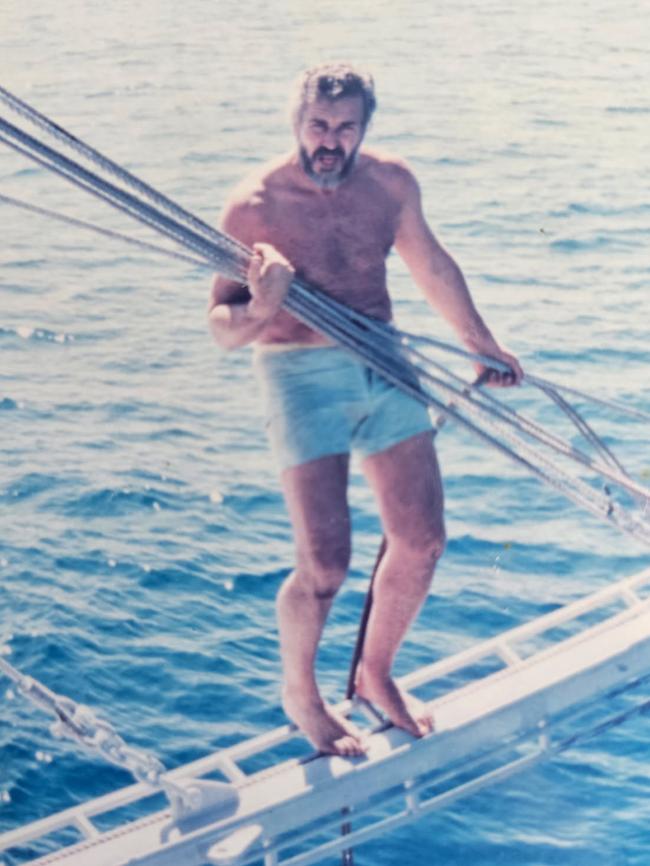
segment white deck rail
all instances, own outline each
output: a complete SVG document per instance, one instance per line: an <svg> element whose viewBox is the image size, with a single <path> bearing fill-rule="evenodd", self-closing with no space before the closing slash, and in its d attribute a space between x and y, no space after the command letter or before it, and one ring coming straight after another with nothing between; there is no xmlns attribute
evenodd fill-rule
<svg viewBox="0 0 650 866"><path fill-rule="evenodd" d="M154 810L143 819L122 821L107 832L100 832L92 821L130 804L142 804L152 793L144 784L134 785L0 836L0 852L12 850L15 862L43 866L231 866L256 863L307 866L341 850L359 844L525 768L609 724L617 723L650 701L650 669L650 569L442 661L436 662L402 679L404 687L437 693L430 702L436 723L435 733L418 741L398 729L376 727L370 736L368 757L350 759L320 756L277 762L276 750L298 735L289 725L220 751L167 774L176 781L198 789L204 804L197 812L173 817L169 809ZM73 826L83 840L43 855L45 837ZM252 757L258 764L265 756L268 767L248 775L241 765ZM354 830L341 838L341 810L346 808ZM623 711L608 696L614 691L627 702ZM225 782L201 779L217 772ZM347 702L340 706L345 712L356 709Z"/></svg>

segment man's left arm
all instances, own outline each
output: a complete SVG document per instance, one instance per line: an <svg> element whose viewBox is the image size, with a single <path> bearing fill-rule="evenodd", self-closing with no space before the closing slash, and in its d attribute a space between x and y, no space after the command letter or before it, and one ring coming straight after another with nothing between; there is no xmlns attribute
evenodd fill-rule
<svg viewBox="0 0 650 866"><path fill-rule="evenodd" d="M501 360L511 368L513 375L492 372L489 380L491 384L502 385L518 384L524 375L517 359L499 345L477 310L461 270L435 237L424 216L419 186L411 173L404 168L400 178L400 195L402 206L395 241L395 248L407 265L414 279L431 305L446 319L469 351ZM484 368L480 365L476 365L480 373Z"/></svg>

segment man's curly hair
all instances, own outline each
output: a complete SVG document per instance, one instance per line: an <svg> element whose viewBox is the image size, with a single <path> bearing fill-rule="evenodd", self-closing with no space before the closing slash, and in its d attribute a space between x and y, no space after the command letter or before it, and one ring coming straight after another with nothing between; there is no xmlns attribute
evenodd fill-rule
<svg viewBox="0 0 650 866"><path fill-rule="evenodd" d="M354 67L348 63L324 63L309 69L302 73L297 81L292 107L292 117L294 124L299 123L305 106L323 98L334 101L340 98L358 96L362 98L363 112L362 124L365 130L377 105L374 89L374 81L370 74Z"/></svg>

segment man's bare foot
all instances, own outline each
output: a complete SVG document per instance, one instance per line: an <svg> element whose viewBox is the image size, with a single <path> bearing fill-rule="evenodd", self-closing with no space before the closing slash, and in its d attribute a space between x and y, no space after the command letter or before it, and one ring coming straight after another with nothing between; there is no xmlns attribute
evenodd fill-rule
<svg viewBox="0 0 650 866"><path fill-rule="evenodd" d="M327 754L335 754L345 756L364 755L367 750L362 741L361 732L343 716L337 713L320 699L307 699L302 695L296 695L285 690L283 697L283 706L287 715L318 750Z"/></svg>
<svg viewBox="0 0 650 866"><path fill-rule="evenodd" d="M382 710L392 723L417 737L421 737L433 731L434 726L433 716L424 703L399 687L392 677L388 676L373 675L361 665L357 676L356 689L357 694Z"/></svg>

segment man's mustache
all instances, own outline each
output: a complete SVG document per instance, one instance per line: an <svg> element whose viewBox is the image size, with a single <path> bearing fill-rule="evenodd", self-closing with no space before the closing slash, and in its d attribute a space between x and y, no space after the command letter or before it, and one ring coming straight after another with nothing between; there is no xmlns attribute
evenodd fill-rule
<svg viewBox="0 0 650 866"><path fill-rule="evenodd" d="M339 147L332 149L320 146L315 152L312 158L316 159L320 157L338 157L342 159L346 156L342 148Z"/></svg>

